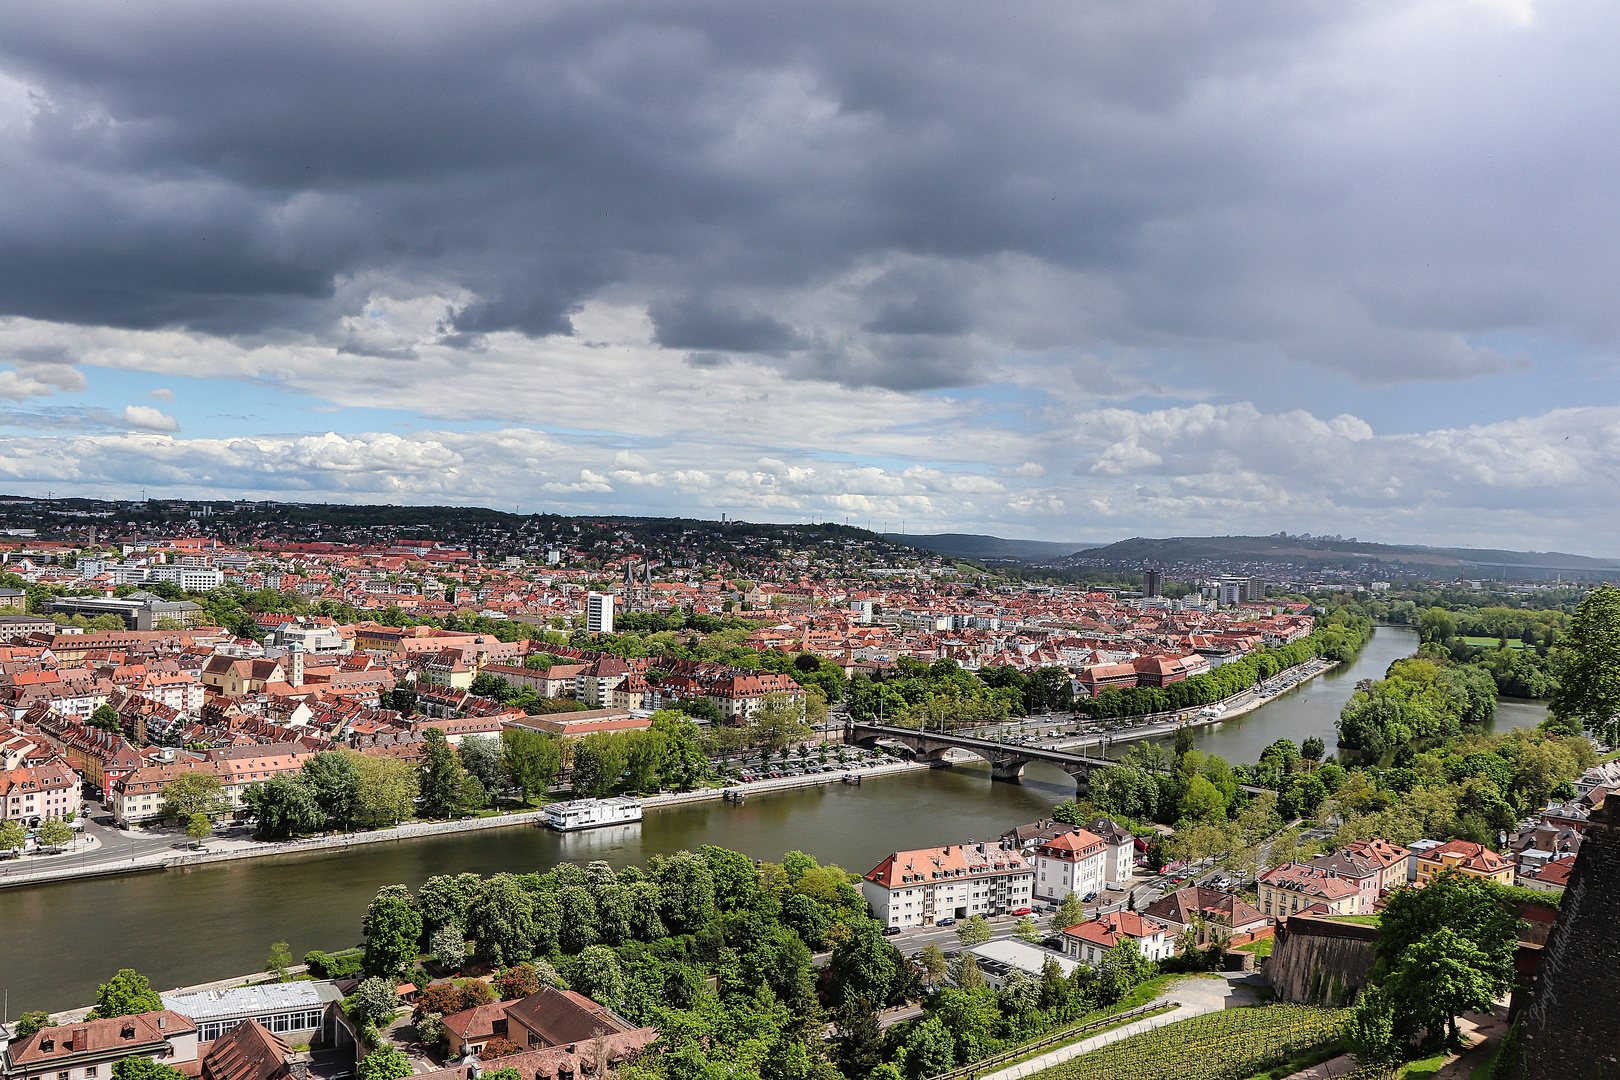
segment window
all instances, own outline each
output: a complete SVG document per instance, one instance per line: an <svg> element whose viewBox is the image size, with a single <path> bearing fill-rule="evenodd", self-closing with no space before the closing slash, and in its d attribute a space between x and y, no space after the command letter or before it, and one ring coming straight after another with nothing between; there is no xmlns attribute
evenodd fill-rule
<svg viewBox="0 0 1620 1080"><path fill-rule="evenodd" d="M88 1066L85 1070L85 1078L94 1078L97 1076L98 1070L96 1066Z"/></svg>

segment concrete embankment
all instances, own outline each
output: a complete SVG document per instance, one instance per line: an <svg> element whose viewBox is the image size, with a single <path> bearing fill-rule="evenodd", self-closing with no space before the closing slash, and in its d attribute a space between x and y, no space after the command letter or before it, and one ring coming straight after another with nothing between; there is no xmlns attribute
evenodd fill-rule
<svg viewBox="0 0 1620 1080"><path fill-rule="evenodd" d="M104 876L182 868L246 859L348 849L368 845L497 828L540 825L544 817L544 810L531 810L455 821L414 823L379 830L323 836L280 842L240 842L232 849L179 854L159 853L130 860L0 877L0 889ZM728 791L753 797L808 787L843 783L847 776L861 779L929 768L927 764L900 762L847 773L843 772L770 780L647 797L641 801L645 812L722 799Z"/></svg>

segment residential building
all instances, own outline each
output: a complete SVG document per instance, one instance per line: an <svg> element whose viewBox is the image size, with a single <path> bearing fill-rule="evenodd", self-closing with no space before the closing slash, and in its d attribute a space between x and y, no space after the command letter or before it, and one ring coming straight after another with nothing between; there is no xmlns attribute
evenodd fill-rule
<svg viewBox="0 0 1620 1080"><path fill-rule="evenodd" d="M1104 844L1103 880L1106 887L1112 889L1123 889L1133 880L1136 851L1136 841L1130 831L1109 818L1099 817L1082 827L1047 818L1014 828L1003 834L1002 839L1027 852L1051 839L1064 834L1084 831L1101 838Z"/></svg>
<svg viewBox="0 0 1620 1080"><path fill-rule="evenodd" d="M1359 913L1362 891L1358 884L1340 878L1335 871L1293 862L1270 869L1261 875L1258 882L1261 912L1280 921L1290 915L1315 904L1322 904L1327 914L1350 915Z"/></svg>
<svg viewBox="0 0 1620 1080"><path fill-rule="evenodd" d="M1471 841L1453 840L1430 849L1418 856L1417 882L1420 886L1449 868L1503 884L1513 884L1514 864L1483 845Z"/></svg>
<svg viewBox="0 0 1620 1080"><path fill-rule="evenodd" d="M575 695L578 701L594 707L612 706L612 691L632 674L632 667L627 661L617 656L605 655L593 660L580 669L575 680Z"/></svg>
<svg viewBox="0 0 1620 1080"><path fill-rule="evenodd" d="M51 818L72 821L78 817L82 803L80 779L65 759L57 758L49 763L33 767L18 768L0 772L0 820L16 820L31 828Z"/></svg>
<svg viewBox="0 0 1620 1080"><path fill-rule="evenodd" d="M9 1042L0 1058L6 1080L111 1080L113 1066L128 1057L146 1057L178 1068L198 1062L198 1028L188 1017L165 1009L103 1020L83 1020L43 1029L28 1037Z"/></svg>
<svg viewBox="0 0 1620 1080"><path fill-rule="evenodd" d="M27 606L27 595L24 590L5 588L0 588L0 608L20 612L26 612Z"/></svg>
<svg viewBox="0 0 1620 1080"><path fill-rule="evenodd" d="M237 658L222 654L216 654L209 657L202 670L199 680L206 686L215 687L220 693L230 696L241 696L260 692L269 682L285 682L287 677L283 664L273 659L255 659Z"/></svg>
<svg viewBox="0 0 1620 1080"><path fill-rule="evenodd" d="M1347 854L1363 861L1375 864L1380 868L1379 885L1380 892L1386 892L1407 883L1409 879L1409 865L1411 854L1409 850L1384 839L1370 839L1349 844L1342 850Z"/></svg>
<svg viewBox="0 0 1620 1080"><path fill-rule="evenodd" d="M1561 894L1567 888L1576 860L1575 855L1565 855L1547 862L1534 871L1519 875L1518 885L1533 890Z"/></svg>
<svg viewBox="0 0 1620 1080"><path fill-rule="evenodd" d="M292 1052L286 1041L268 1030L260 1023L250 1019L239 1023L228 1034L209 1044L201 1064L202 1080L282 1080L292 1074L291 1064Z"/></svg>
<svg viewBox="0 0 1620 1080"><path fill-rule="evenodd" d="M569 737L580 737L601 732L640 730L650 727L651 721L649 716L634 717L628 708L603 708L597 709L526 716L503 720L503 726L524 728Z"/></svg>
<svg viewBox="0 0 1620 1080"><path fill-rule="evenodd" d="M1312 868L1329 871L1357 888L1358 894L1354 907L1348 914L1372 914L1381 891L1385 868L1377 863L1357 857L1344 850L1315 856L1305 864Z"/></svg>
<svg viewBox="0 0 1620 1080"><path fill-rule="evenodd" d="M160 995L164 1008L190 1017L196 1023L201 1042L211 1042L234 1030L245 1021L254 1020L267 1031L299 1043L309 1043L312 1037L334 1044L343 1040L346 1029L337 1016L335 1005L344 997L332 981L298 981Z"/></svg>
<svg viewBox="0 0 1620 1080"><path fill-rule="evenodd" d="M1165 926L1174 939L1189 931L1196 935L1195 947L1206 947L1214 941L1258 933L1271 925L1272 920L1255 907L1234 894L1223 890L1198 886L1178 890L1160 897L1146 908L1144 913Z"/></svg>
<svg viewBox="0 0 1620 1080"><path fill-rule="evenodd" d="M863 877L862 891L875 918L886 926L933 926L939 919L998 915L1033 903L1035 879L1034 865L1030 858L1006 841L998 843L958 845L895 852Z"/></svg>
<svg viewBox="0 0 1620 1080"><path fill-rule="evenodd" d="M1035 897L1059 902L1072 893L1083 897L1100 892L1105 888L1106 845L1101 837L1082 829L1055 836L1032 849L1036 873Z"/></svg>
<svg viewBox="0 0 1620 1080"><path fill-rule="evenodd" d="M613 634L614 616L614 598L612 594L589 592L586 598L586 630L590 633Z"/></svg>
<svg viewBox="0 0 1620 1080"><path fill-rule="evenodd" d="M496 1002L444 1016L450 1060L460 1060L475 1055L492 1039L505 1039L529 1051L585 1043L638 1030L604 1006L576 992L547 987L521 1000Z"/></svg>
<svg viewBox="0 0 1620 1080"><path fill-rule="evenodd" d="M1063 930L1064 952L1073 959L1093 967L1099 966L1111 950L1128 940L1135 941L1143 958L1154 963L1172 954L1171 938L1165 925L1151 918L1130 911L1117 911L1100 915L1088 921Z"/></svg>

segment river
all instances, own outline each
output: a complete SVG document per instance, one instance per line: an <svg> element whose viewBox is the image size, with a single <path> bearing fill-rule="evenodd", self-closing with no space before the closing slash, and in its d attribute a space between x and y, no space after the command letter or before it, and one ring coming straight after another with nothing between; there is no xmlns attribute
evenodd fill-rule
<svg viewBox="0 0 1620 1080"><path fill-rule="evenodd" d="M273 941L288 940L296 957L311 949L333 950L358 943L360 919L379 886L402 882L413 888L436 874L543 871L559 861L606 860L616 865L644 863L651 855L715 844L771 861L796 848L856 872L865 871L896 849L987 839L1040 816L1074 792L1068 776L1050 766L1031 764L1021 784L992 783L986 765L967 765L869 780L859 787L834 785L751 799L744 806L713 802L654 812L639 826L566 835L523 826L359 848L351 852L269 857L185 869L0 890L0 989L8 989L12 1016L26 1009L58 1010L92 1002L96 986L120 967L136 968L164 989L260 969ZM1381 627L1353 661L1236 720L1198 729L1198 746L1235 762L1253 760L1275 738L1321 736L1332 748L1337 712L1361 678L1379 678L1392 660L1416 650L1416 634L1405 628ZM1497 722L1504 727L1534 725L1545 711L1536 703L1505 703Z"/></svg>

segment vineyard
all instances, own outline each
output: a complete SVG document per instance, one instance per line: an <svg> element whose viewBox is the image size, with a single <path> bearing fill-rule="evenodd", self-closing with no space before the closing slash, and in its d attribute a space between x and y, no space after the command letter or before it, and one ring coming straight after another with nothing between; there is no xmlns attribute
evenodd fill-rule
<svg viewBox="0 0 1620 1080"><path fill-rule="evenodd" d="M1240 1080L1304 1050L1334 1040L1346 1011L1289 1004L1276 1004L1227 1010L1198 1017L1153 1030L1087 1054L1042 1073L1039 1080Z"/></svg>

